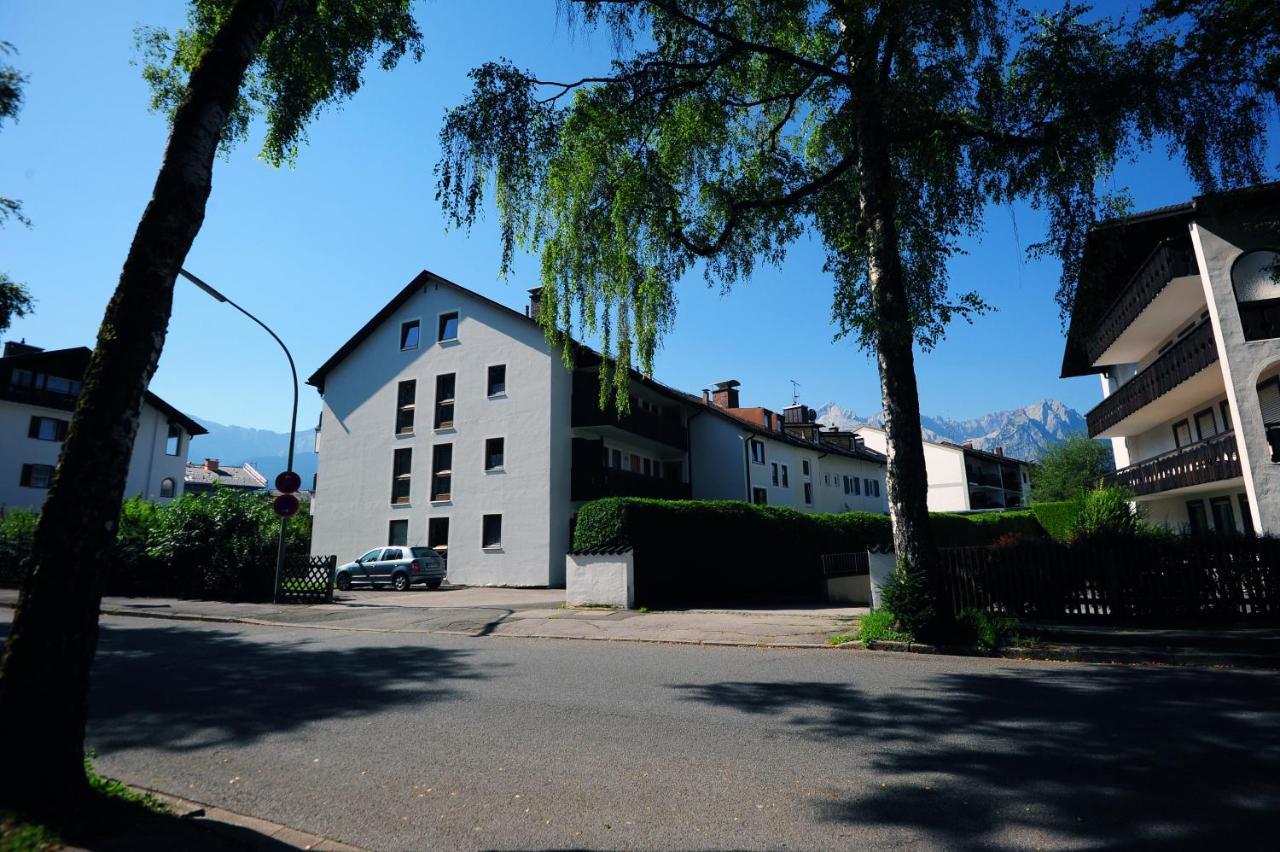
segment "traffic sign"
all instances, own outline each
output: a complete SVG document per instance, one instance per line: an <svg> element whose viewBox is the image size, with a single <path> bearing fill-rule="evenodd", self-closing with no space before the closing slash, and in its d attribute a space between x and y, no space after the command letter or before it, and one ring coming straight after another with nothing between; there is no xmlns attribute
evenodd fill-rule
<svg viewBox="0 0 1280 852"><path fill-rule="evenodd" d="M291 494L298 491L301 486L301 479L300 475L293 471L284 471L277 476L275 482L276 489L283 494Z"/></svg>
<svg viewBox="0 0 1280 852"><path fill-rule="evenodd" d="M273 509L276 514L284 518L294 515L300 509L300 502L296 496L287 493L277 496L273 502Z"/></svg>

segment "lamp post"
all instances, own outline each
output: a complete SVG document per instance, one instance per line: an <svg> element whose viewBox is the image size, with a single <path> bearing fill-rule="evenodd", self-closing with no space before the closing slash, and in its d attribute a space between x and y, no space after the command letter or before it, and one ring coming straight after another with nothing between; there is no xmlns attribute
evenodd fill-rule
<svg viewBox="0 0 1280 852"><path fill-rule="evenodd" d="M236 309L262 328L272 337L284 352L288 361L293 381L293 398L286 470L293 471L299 389L295 364L289 351L279 336L258 318L208 284L184 269L180 269L179 274L219 302L225 303ZM286 554L286 535L288 516L282 515L278 541L275 580L273 587L273 603L278 603L278 595L281 575Z"/></svg>

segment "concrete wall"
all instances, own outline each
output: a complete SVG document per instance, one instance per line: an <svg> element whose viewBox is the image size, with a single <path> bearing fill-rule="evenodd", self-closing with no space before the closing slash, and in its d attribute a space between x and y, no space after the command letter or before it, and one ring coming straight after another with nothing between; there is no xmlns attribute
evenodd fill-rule
<svg viewBox="0 0 1280 852"><path fill-rule="evenodd" d="M634 555L631 550L619 554L597 555L570 554L565 557L566 601L570 606L610 606L624 608L633 608L635 604L634 581Z"/></svg>
<svg viewBox="0 0 1280 852"><path fill-rule="evenodd" d="M443 285L427 284L354 349L326 378L319 452L318 488L312 509L315 521L312 552L349 559L386 542L390 520L408 520L408 545L425 545L430 518L449 518L448 576L452 582L480 585L545 586L563 582L563 555L568 548L569 375L535 324L480 299ZM451 499L434 503L429 499L433 446L443 442L453 444ZM454 427L442 430L433 429L436 375L456 374ZM410 503L390 504L394 450L405 447L413 449ZM411 378L417 381L414 432L404 436L395 432L398 382ZM481 548L482 515L502 514L502 547ZM505 438L503 470L486 473L483 456L486 438ZM436 342L438 316L448 311L460 312L457 341ZM506 394L493 398L486 396L487 366L506 365ZM421 322L421 342L416 350L399 350L401 323L415 318Z"/></svg>
<svg viewBox="0 0 1280 852"><path fill-rule="evenodd" d="M827 578L827 598L829 602L847 603L865 606L869 606L871 602L871 587L869 574L843 577L833 577Z"/></svg>
<svg viewBox="0 0 1280 852"><path fill-rule="evenodd" d="M70 411L0 400L0 507L38 509L45 501L47 489L21 486L21 471L24 464L57 465L62 442L28 438L30 421L33 416L46 417L70 422L72 415ZM166 477L174 479L174 497L182 495L187 453L191 437L183 430L178 455L168 456L165 452L169 421L167 414L144 401L140 414L138 431L126 475L125 498L139 496L162 503L170 502L160 497L160 485Z"/></svg>
<svg viewBox="0 0 1280 852"><path fill-rule="evenodd" d="M968 482L963 451L930 442L924 442L924 451L929 491L928 496L929 510L935 512L969 511L970 507ZM887 436L883 429L865 427L857 430L868 448L887 454Z"/></svg>

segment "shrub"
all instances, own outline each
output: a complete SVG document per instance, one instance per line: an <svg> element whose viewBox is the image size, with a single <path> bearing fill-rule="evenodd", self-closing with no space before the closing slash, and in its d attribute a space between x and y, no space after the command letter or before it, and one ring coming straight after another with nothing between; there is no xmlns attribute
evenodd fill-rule
<svg viewBox="0 0 1280 852"><path fill-rule="evenodd" d="M172 594L232 600L270 599L274 575L278 521L263 496L216 488L210 494L185 495L175 500L163 509L149 539L148 556L160 562L166 567L164 583Z"/></svg>
<svg viewBox="0 0 1280 852"><path fill-rule="evenodd" d="M859 628L856 638L864 643L871 641L913 641L910 633L897 629L896 619L892 612L884 608L872 611L860 619Z"/></svg>
<svg viewBox="0 0 1280 852"><path fill-rule="evenodd" d="M1069 541L1075 528L1076 520L1081 510L1083 498L1052 502L1036 503L1031 506L1031 511L1045 532L1060 543Z"/></svg>
<svg viewBox="0 0 1280 852"><path fill-rule="evenodd" d="M30 555L39 514L35 512L23 509L8 509L0 518L0 585L19 586L24 578L26 569L22 562Z"/></svg>
<svg viewBox="0 0 1280 852"><path fill-rule="evenodd" d="M1073 528L1073 539L1120 538L1130 538L1136 535L1140 516L1131 501L1133 496L1121 489L1107 488L1093 491L1085 496Z"/></svg>
<svg viewBox="0 0 1280 852"><path fill-rule="evenodd" d="M897 568L881 588L881 598L884 609L893 615L896 628L917 637L928 639L933 637L938 627L938 613L928 579L922 572L899 561Z"/></svg>
<svg viewBox="0 0 1280 852"><path fill-rule="evenodd" d="M971 644L988 651L994 651L1007 644L1017 641L1019 624L1016 619L1000 615L995 615L979 609L966 609L957 614L957 637L966 644Z"/></svg>

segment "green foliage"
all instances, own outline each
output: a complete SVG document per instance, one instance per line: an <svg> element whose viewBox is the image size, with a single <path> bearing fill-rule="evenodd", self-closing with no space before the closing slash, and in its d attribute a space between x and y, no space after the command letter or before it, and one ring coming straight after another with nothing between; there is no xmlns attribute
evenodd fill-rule
<svg viewBox="0 0 1280 852"><path fill-rule="evenodd" d="M106 777L97 772L92 762L97 755L95 751L91 749L86 752L84 759L84 768L87 782L91 791L104 797L122 800L152 812L162 814L171 813L170 809L162 800L150 793L136 792L120 781Z"/></svg>
<svg viewBox="0 0 1280 852"><path fill-rule="evenodd" d="M1114 458L1110 445L1090 439L1085 434L1073 434L1063 442L1049 447L1032 470L1031 482L1033 502L1055 502L1069 500L1098 487L1103 476L1114 469Z"/></svg>
<svg viewBox="0 0 1280 852"><path fill-rule="evenodd" d="M1070 540L1082 507L1082 497L1077 499L1033 504L1031 510L1042 528L1055 540L1064 543Z"/></svg>
<svg viewBox="0 0 1280 852"><path fill-rule="evenodd" d="M6 510L0 520L0 584L18 586L25 575L23 561L30 555L39 515L33 511L17 508Z"/></svg>
<svg viewBox="0 0 1280 852"><path fill-rule="evenodd" d="M887 608L881 608L870 612L860 618L858 631L856 639L865 643L872 641L889 641L912 642L913 638L910 632L898 628L898 617Z"/></svg>
<svg viewBox="0 0 1280 852"><path fill-rule="evenodd" d="M942 547L977 546L990 544L1003 537L1012 536L1031 538L1042 538L1045 532L1032 509L1014 509L970 514L931 513L930 517L935 540Z"/></svg>
<svg viewBox="0 0 1280 852"><path fill-rule="evenodd" d="M925 573L899 561L896 569L881 587L881 599L884 609L892 613L897 629L916 637L931 639L939 626L937 603Z"/></svg>
<svg viewBox="0 0 1280 852"><path fill-rule="evenodd" d="M20 318L29 314L33 308L34 301L24 284L13 281L7 274L0 272L0 332L7 330L15 317ZM6 119L15 119L22 105L22 90L27 78L10 65L0 62L0 125ZM0 196L0 225L12 217L25 226L31 224L23 214L21 202ZM15 52L13 46L7 42L0 41L0 56Z"/></svg>
<svg viewBox="0 0 1280 852"><path fill-rule="evenodd" d="M365 66L375 57L381 69L390 70L407 54L418 60L422 53L421 34L414 19L409 0L365 0L359 3L315 3L304 0L288 0L248 71L223 136L223 151L247 138L252 121L261 117L267 129L260 157L276 166L293 161L304 138L306 125L325 107L336 105L351 97L360 87ZM160 28L142 27L135 31L135 44L142 57L142 74L152 91L151 109L172 116L185 97L190 74L235 5L235 0L191 0L187 26L172 33Z"/></svg>
<svg viewBox="0 0 1280 852"><path fill-rule="evenodd" d="M957 614L957 638L965 644L971 644L987 651L994 651L1009 644L1017 644L1019 640L1018 631L1020 626L1017 620L1006 616L993 614L977 609L966 609Z"/></svg>
<svg viewBox="0 0 1280 852"><path fill-rule="evenodd" d="M1128 538L1136 536L1141 516L1132 502L1132 495L1121 488L1096 489L1084 497L1072 534L1073 539L1089 539L1123 537Z"/></svg>

